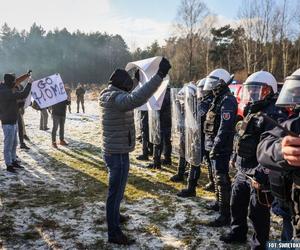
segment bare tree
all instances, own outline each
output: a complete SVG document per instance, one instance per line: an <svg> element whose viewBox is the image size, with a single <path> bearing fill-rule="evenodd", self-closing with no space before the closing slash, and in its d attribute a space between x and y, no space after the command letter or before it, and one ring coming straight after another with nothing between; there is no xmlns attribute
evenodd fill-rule
<svg viewBox="0 0 300 250"><path fill-rule="evenodd" d="M180 37L186 40L186 45L185 43L186 49L185 51L186 55L186 62L188 66L189 78L192 79L193 75L193 56L195 45L195 40L199 32L199 29L202 23L209 12L207 6L203 1L199 0L182 0L180 5L178 9L176 26L180 33Z"/></svg>

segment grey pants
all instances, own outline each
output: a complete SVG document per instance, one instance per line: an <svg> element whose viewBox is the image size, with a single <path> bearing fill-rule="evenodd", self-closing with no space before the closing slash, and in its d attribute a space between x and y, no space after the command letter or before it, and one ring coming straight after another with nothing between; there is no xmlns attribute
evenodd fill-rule
<svg viewBox="0 0 300 250"><path fill-rule="evenodd" d="M59 136L60 140L64 140L64 128L66 116L62 116L52 115L53 120L52 137L52 142L56 142L56 135L58 127L59 127Z"/></svg>
<svg viewBox="0 0 300 250"><path fill-rule="evenodd" d="M40 130L46 130L48 126L47 127L48 121L48 114L47 109L43 109L41 110L40 123Z"/></svg>

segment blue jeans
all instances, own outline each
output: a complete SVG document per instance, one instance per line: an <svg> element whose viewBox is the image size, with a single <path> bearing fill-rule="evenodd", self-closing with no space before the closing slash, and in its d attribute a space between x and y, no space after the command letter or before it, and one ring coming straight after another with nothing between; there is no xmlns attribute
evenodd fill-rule
<svg viewBox="0 0 300 250"><path fill-rule="evenodd" d="M12 165L13 162L16 161L16 150L18 142L17 139L17 132L18 128L17 124L12 124L14 125L8 124L2 124L2 126L4 137L4 154L5 164L8 166Z"/></svg>
<svg viewBox="0 0 300 250"><path fill-rule="evenodd" d="M105 164L109 171L109 178L108 195L106 205L106 215L108 227L108 237L110 238L115 237L121 233L120 225L120 204L123 198L128 176L129 168L129 153L123 154L105 154L104 157Z"/></svg>

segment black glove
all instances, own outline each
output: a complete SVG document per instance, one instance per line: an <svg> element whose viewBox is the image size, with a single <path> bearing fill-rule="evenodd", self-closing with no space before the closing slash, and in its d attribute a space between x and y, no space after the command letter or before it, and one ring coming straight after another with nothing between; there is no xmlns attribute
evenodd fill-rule
<svg viewBox="0 0 300 250"><path fill-rule="evenodd" d="M165 78L168 73L168 72L171 68L171 66L169 62L166 58L163 57L159 65L159 68L157 73L162 79Z"/></svg>
<svg viewBox="0 0 300 250"><path fill-rule="evenodd" d="M31 76L32 72L32 70L29 70L27 73L28 76Z"/></svg>
<svg viewBox="0 0 300 250"><path fill-rule="evenodd" d="M137 71L136 71L134 76L137 81L139 82L140 80L140 73L138 68Z"/></svg>

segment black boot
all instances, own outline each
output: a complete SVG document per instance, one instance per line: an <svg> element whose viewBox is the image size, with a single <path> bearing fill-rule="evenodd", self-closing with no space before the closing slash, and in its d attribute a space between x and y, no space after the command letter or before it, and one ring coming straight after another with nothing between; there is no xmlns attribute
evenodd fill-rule
<svg viewBox="0 0 300 250"><path fill-rule="evenodd" d="M172 161L171 158L166 158L162 160L162 165L172 165Z"/></svg>
<svg viewBox="0 0 300 250"><path fill-rule="evenodd" d="M159 164L152 163L147 166L146 167L146 168L151 169L159 169L160 170L161 169L161 165Z"/></svg>
<svg viewBox="0 0 300 250"><path fill-rule="evenodd" d="M7 169L6 169L8 172L16 174L17 172L15 168L11 165L7 166Z"/></svg>
<svg viewBox="0 0 300 250"><path fill-rule="evenodd" d="M221 236L220 235L220 240L226 243L230 243L228 244L235 243L245 243L247 240L246 236L241 236L237 235L232 232L228 232L230 233L225 234Z"/></svg>
<svg viewBox="0 0 300 250"><path fill-rule="evenodd" d="M220 214L216 219L208 224L208 226L217 227L227 226L230 225L230 199L231 191L230 182L228 174L218 174L216 177L216 184L218 188L219 198L219 203L220 211L219 209Z"/></svg>
<svg viewBox="0 0 300 250"><path fill-rule="evenodd" d="M21 149L25 149L26 150L30 149L25 143L21 143L20 146Z"/></svg>
<svg viewBox="0 0 300 250"><path fill-rule="evenodd" d="M212 167L209 160L207 160L208 176L207 174L209 182L205 185L204 190L212 192L216 191L215 190L214 178L213 173Z"/></svg>
<svg viewBox="0 0 300 250"><path fill-rule="evenodd" d="M185 159L186 158L180 157L178 166L177 170L177 174L176 174L169 179L173 182L183 182L184 180L184 174L187 163L186 163Z"/></svg>
<svg viewBox="0 0 300 250"><path fill-rule="evenodd" d="M120 245L124 245L128 246L134 244L135 242L135 240L133 239L131 239L122 233L120 235L113 237L109 238L108 241L110 243L112 243Z"/></svg>
<svg viewBox="0 0 300 250"><path fill-rule="evenodd" d="M137 156L136 159L142 161L148 161L149 160L148 155L145 155L144 154Z"/></svg>
<svg viewBox="0 0 300 250"><path fill-rule="evenodd" d="M213 204L209 205L206 206L206 209L215 211L219 211L219 191L218 186L217 186L215 181L214 180L214 184L215 196L216 200Z"/></svg>
<svg viewBox="0 0 300 250"><path fill-rule="evenodd" d="M188 184L187 189L180 190L182 191L178 193L177 196L182 197L195 197L196 195L196 189L198 180L200 176L200 166L195 166L191 165L190 168L188 180Z"/></svg>
<svg viewBox="0 0 300 250"><path fill-rule="evenodd" d="M219 202L217 201L213 202L215 203L206 206L205 208L209 210L216 211L216 212L219 211Z"/></svg>
<svg viewBox="0 0 300 250"><path fill-rule="evenodd" d="M182 189L178 194L177 192L177 196L185 198L188 197L194 197L196 196L196 192L197 180L190 180L188 183L188 187L186 189Z"/></svg>
<svg viewBox="0 0 300 250"><path fill-rule="evenodd" d="M17 161L14 161L12 164L13 167L16 168L20 169L24 169L24 167L20 165Z"/></svg>

